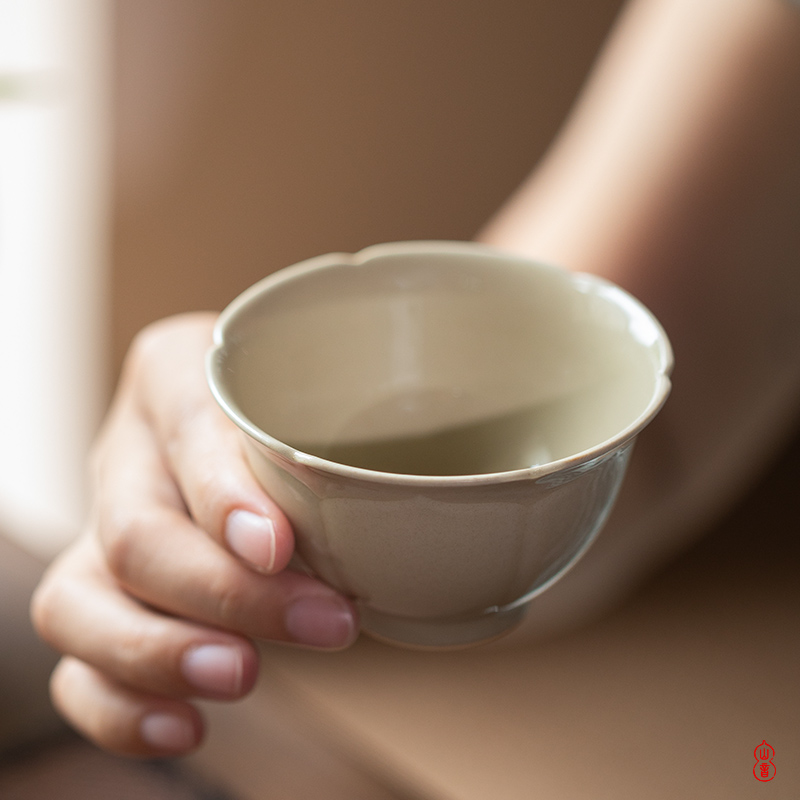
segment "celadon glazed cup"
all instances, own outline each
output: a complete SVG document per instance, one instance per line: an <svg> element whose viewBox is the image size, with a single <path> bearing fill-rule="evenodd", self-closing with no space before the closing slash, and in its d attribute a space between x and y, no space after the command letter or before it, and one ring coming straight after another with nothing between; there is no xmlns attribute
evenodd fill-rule
<svg viewBox="0 0 800 800"><path fill-rule="evenodd" d="M634 440L663 404L670 389L671 349L662 327L636 299L603 279L536 263L471 243L409 242L373 246L355 254L333 254L311 259L266 277L237 298L220 316L206 370L214 397L244 433L245 450L256 477L293 523L301 566L358 601L363 629L378 638L412 646L459 646L494 638L518 624L529 601L556 581L581 556L603 525L620 487Z"/></svg>

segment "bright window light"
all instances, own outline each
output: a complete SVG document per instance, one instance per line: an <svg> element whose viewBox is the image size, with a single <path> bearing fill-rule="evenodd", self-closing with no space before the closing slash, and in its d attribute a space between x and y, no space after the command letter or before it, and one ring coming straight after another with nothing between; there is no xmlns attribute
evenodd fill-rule
<svg viewBox="0 0 800 800"><path fill-rule="evenodd" d="M0 530L35 552L49 556L79 529L85 513L85 458L104 400L106 323L104 289L107 260L111 6L107 0L0 0Z"/></svg>

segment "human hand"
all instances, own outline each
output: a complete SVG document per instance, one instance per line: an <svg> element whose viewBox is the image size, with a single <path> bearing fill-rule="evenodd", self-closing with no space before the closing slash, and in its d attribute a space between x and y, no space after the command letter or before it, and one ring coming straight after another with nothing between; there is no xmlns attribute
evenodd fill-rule
<svg viewBox="0 0 800 800"><path fill-rule="evenodd" d="M51 694L58 711L76 728L100 746L118 753L145 756L179 755L196 748L203 736L203 720L189 698L238 699L247 693L256 681L258 656L252 639L268 639L326 648L344 648L357 637L357 614L351 602L315 579L286 568L293 551L293 535L288 520L254 480L241 451L238 431L213 401L204 379L204 355L211 341L214 315L198 314L171 318L144 329L131 349L114 403L93 454L94 502L88 529L51 566L33 597L32 616L40 636L64 655L51 678Z"/></svg>

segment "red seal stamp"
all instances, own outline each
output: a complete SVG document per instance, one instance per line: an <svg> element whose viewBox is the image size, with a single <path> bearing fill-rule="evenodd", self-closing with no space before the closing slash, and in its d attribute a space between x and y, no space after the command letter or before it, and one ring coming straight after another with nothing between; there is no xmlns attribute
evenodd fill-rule
<svg viewBox="0 0 800 800"><path fill-rule="evenodd" d="M767 740L762 740L762 743L757 746L754 751L756 762L753 768L753 773L755 778L760 781L767 781L771 780L775 777L776 769L773 759L775 754L774 748L765 741Z"/></svg>

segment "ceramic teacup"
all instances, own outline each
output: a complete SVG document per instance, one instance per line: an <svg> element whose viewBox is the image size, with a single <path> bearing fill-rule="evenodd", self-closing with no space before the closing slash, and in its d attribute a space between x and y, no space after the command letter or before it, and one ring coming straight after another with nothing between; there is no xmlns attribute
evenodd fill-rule
<svg viewBox="0 0 800 800"><path fill-rule="evenodd" d="M215 399L245 434L246 452L256 477L293 523L299 557L306 568L359 603L363 630L377 637L415 646L456 646L494 638L520 622L526 603L558 579L584 552L605 521L619 489L635 437L660 409L670 389L671 349L661 326L636 299L604 280L528 261L471 243L411 242L373 246L355 254L335 254L314 258L271 275L242 294L220 316L206 366Z"/></svg>

